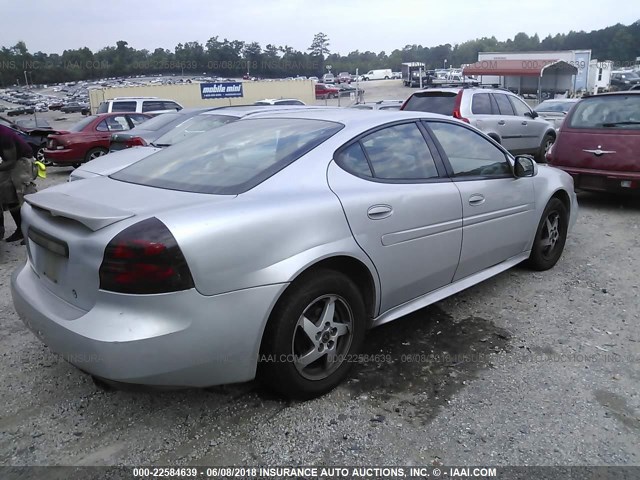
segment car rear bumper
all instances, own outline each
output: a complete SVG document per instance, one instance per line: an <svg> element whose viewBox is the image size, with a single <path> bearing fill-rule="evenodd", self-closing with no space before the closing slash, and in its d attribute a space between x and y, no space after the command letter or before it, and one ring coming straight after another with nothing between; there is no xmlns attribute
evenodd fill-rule
<svg viewBox="0 0 640 480"><path fill-rule="evenodd" d="M85 159L78 152L72 149L51 150L45 147L44 152L45 158L50 161L57 165L69 165L82 162Z"/></svg>
<svg viewBox="0 0 640 480"><path fill-rule="evenodd" d="M30 265L26 263L12 274L11 287L15 309L27 327L55 352L83 371L99 377L119 382L162 386L199 387L252 380L255 375L262 333L272 307L286 285L280 284L246 289L213 296L202 296L196 289L159 295L126 295L100 291L95 306L88 311L81 310L56 296L44 286Z"/></svg>
<svg viewBox="0 0 640 480"><path fill-rule="evenodd" d="M575 188L584 190L603 191L617 192L621 193L640 192L640 172L623 172L560 166L552 165L566 172L573 177Z"/></svg>

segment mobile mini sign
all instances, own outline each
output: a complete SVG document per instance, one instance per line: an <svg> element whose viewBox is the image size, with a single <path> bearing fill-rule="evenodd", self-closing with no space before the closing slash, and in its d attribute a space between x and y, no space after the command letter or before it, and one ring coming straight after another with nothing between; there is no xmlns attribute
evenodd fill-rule
<svg viewBox="0 0 640 480"><path fill-rule="evenodd" d="M243 97L243 93L242 82L229 82L225 83L200 83L201 99L233 98L234 97Z"/></svg>

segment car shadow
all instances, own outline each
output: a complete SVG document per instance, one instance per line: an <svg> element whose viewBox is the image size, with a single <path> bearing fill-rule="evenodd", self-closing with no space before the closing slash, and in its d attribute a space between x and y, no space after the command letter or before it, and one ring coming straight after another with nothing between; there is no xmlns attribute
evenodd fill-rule
<svg viewBox="0 0 640 480"><path fill-rule="evenodd" d="M611 193L591 192L576 190L579 207L605 211L611 210L628 209L634 211L640 211L640 195L626 194L628 195Z"/></svg>
<svg viewBox="0 0 640 480"><path fill-rule="evenodd" d="M346 387L354 394L374 402L390 411L403 413L427 423L436 416L440 408L471 380L478 377L482 371L492 367L492 355L508 350L511 334L489 320L478 317L470 317L456 321L436 305L432 305L393 322L370 331L365 340L365 348Z"/></svg>

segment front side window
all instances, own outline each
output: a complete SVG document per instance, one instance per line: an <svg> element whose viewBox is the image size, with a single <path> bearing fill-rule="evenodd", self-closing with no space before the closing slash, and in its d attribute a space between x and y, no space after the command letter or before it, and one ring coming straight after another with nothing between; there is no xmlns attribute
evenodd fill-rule
<svg viewBox="0 0 640 480"><path fill-rule="evenodd" d="M362 145L370 161L374 176L381 179L426 179L438 177L438 172L424 137L415 123L410 123L388 127L377 131L368 135L361 140Z"/></svg>
<svg viewBox="0 0 640 480"><path fill-rule="evenodd" d="M134 126L134 127L144 122L149 118L145 116L138 114L132 114L128 116Z"/></svg>
<svg viewBox="0 0 640 480"><path fill-rule="evenodd" d="M440 122L428 122L429 126L445 153L452 168L454 177L494 177L501 178L505 176L512 176L511 167L504 152L481 135L463 126Z"/></svg>
<svg viewBox="0 0 640 480"><path fill-rule="evenodd" d="M216 129L215 134L198 135L151 155L112 175L115 180L161 188L198 193L235 195L246 192L318 146L343 128L342 124L328 121L301 119L262 118L233 122Z"/></svg>
<svg viewBox="0 0 640 480"><path fill-rule="evenodd" d="M515 111L516 116L530 116L531 112L530 108L523 101L518 98L514 96L509 96L509 98Z"/></svg>

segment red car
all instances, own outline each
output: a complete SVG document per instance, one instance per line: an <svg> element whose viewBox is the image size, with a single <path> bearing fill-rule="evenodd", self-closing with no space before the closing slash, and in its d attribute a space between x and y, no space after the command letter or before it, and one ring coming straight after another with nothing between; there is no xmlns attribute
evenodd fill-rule
<svg viewBox="0 0 640 480"><path fill-rule="evenodd" d="M89 116L76 124L67 131L59 131L48 136L47 144L44 153L45 159L57 166L76 166L108 153L111 136L113 132L126 131L131 129L152 117L148 114L116 112Z"/></svg>
<svg viewBox="0 0 640 480"><path fill-rule="evenodd" d="M336 87L329 85L321 83L315 83L315 93L316 99L333 98L338 98L340 93L340 89Z"/></svg>
<svg viewBox="0 0 640 480"><path fill-rule="evenodd" d="M575 187L584 190L622 192L640 192L640 92L626 91L591 96L584 98L573 107L561 125L557 139L547 153L546 158L549 164L561 169L572 175Z"/></svg>

